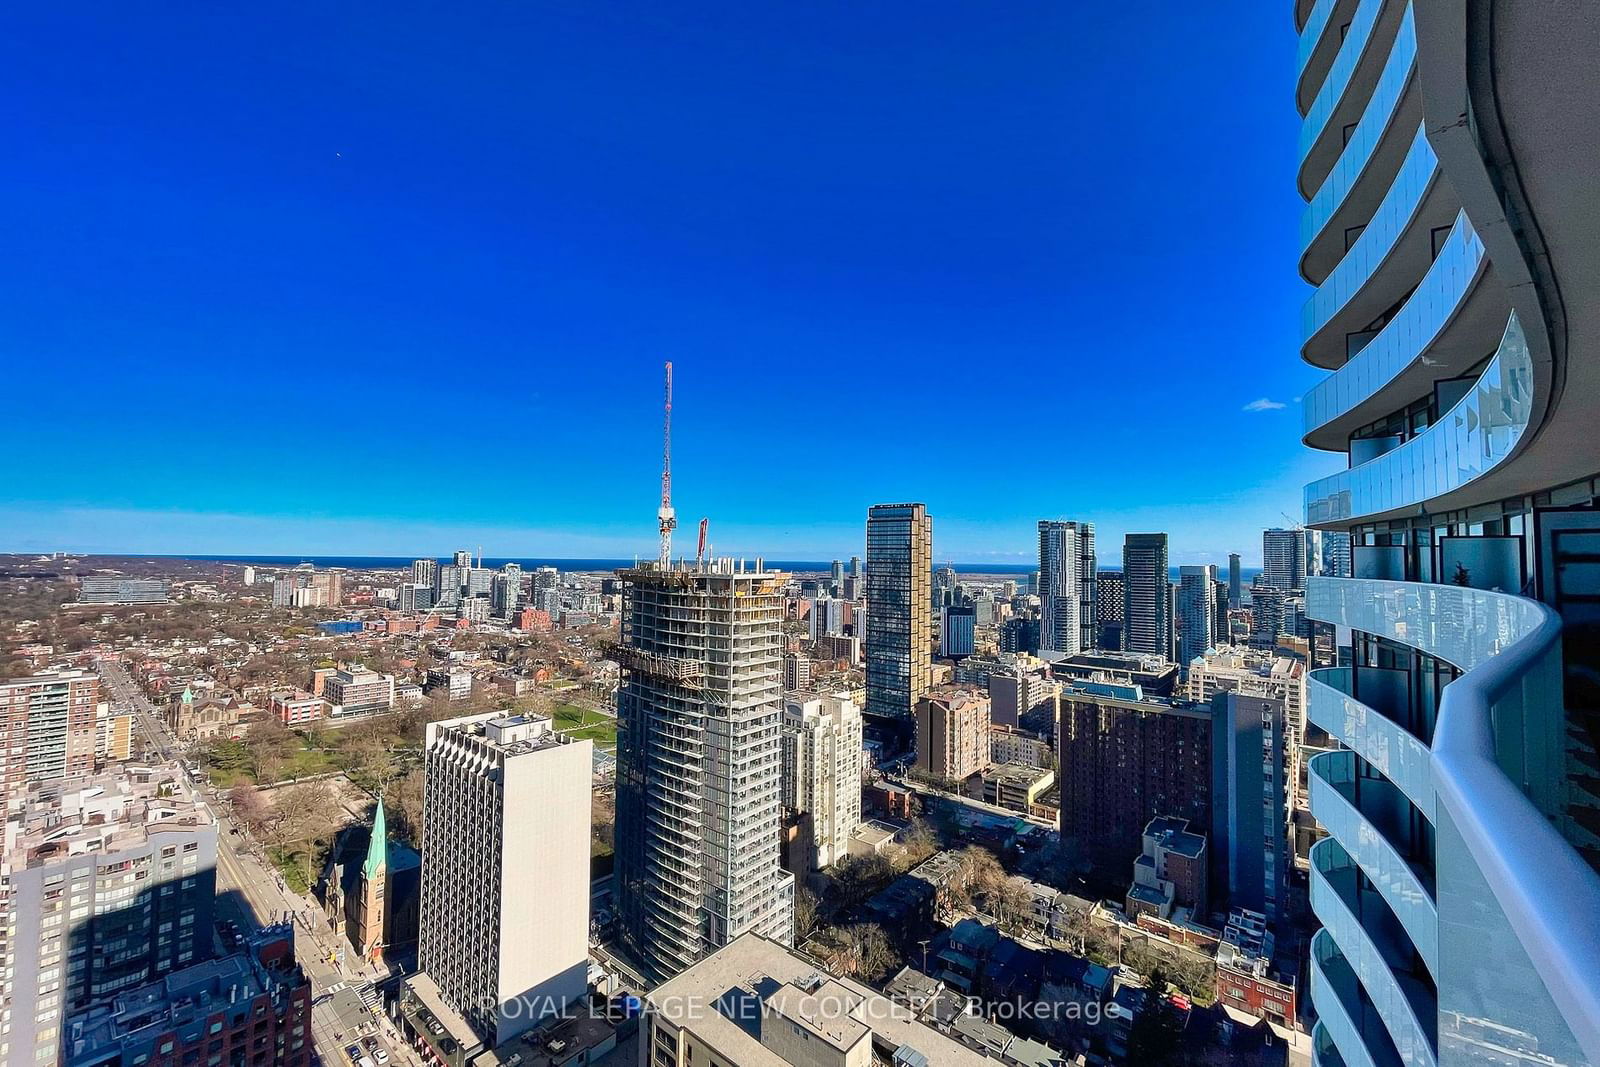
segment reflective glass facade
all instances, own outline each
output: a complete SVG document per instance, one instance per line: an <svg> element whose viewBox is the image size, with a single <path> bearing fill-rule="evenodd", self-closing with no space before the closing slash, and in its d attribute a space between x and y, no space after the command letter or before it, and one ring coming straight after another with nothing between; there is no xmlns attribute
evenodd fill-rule
<svg viewBox="0 0 1600 1067"><path fill-rule="evenodd" d="M1507 177L1483 138L1482 115L1459 113L1480 98L1468 73L1504 62L1493 34L1468 32L1474 6L1431 0L1321 0L1306 14L1299 44L1302 275L1316 288L1302 312L1302 358L1331 373L1303 398L1306 443L1347 454L1347 469L1305 487L1306 524L1350 536L1351 553L1339 572L1308 580L1306 614L1349 635L1346 666L1312 672L1305 717L1338 745L1307 763L1311 811L1328 835L1310 850L1310 899L1319 928L1311 944L1312 1062L1323 1065L1600 1064L1600 825L1591 783L1600 762L1562 678L1582 677L1586 645L1561 639L1563 614L1551 590L1572 580L1574 563L1554 564L1547 522L1584 529L1564 508L1593 509L1600 483L1550 485L1546 465L1519 462L1551 413L1549 322L1530 320L1553 300L1526 301L1505 278L1541 278L1524 260L1526 243L1483 240L1527 222L1502 200L1523 176Z"/></svg>

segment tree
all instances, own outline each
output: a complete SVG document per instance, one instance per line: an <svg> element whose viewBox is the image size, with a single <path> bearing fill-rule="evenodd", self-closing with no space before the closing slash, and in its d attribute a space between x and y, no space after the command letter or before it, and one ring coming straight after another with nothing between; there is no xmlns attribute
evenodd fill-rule
<svg viewBox="0 0 1600 1067"><path fill-rule="evenodd" d="M851 928L855 948L856 974L869 983L878 984L885 980L900 964L900 956L887 934L880 925L865 922Z"/></svg>
<svg viewBox="0 0 1600 1067"><path fill-rule="evenodd" d="M811 935L817 925L818 899L806 886L797 885L795 890L794 909L794 937L797 944Z"/></svg>
<svg viewBox="0 0 1600 1067"><path fill-rule="evenodd" d="M254 787L244 783L233 786L229 793L230 807L233 819L252 833L258 833L264 824L267 816L267 808L260 795Z"/></svg>
<svg viewBox="0 0 1600 1067"><path fill-rule="evenodd" d="M846 856L836 862L830 869L833 890L841 908L848 909L861 903L887 885L896 876L896 871L885 857L873 854L865 856Z"/></svg>
<svg viewBox="0 0 1600 1067"><path fill-rule="evenodd" d="M940 840L930 824L925 820L920 818L913 821L902 838L899 865L902 870L910 870L931 857L940 848Z"/></svg>
<svg viewBox="0 0 1600 1067"><path fill-rule="evenodd" d="M313 876L313 858L323 844L330 840L340 825L342 812L336 794L325 780L296 784L283 790L275 799L266 832L266 843L288 859L303 859L304 882L309 885Z"/></svg>
<svg viewBox="0 0 1600 1067"><path fill-rule="evenodd" d="M384 797L387 812L396 831L419 850L422 846L424 806L424 771L420 768L415 768L391 784Z"/></svg>
<svg viewBox="0 0 1600 1067"><path fill-rule="evenodd" d="M1182 1035L1184 1020L1179 1010L1170 1000L1166 972L1158 965L1149 975L1146 1001L1130 1027L1127 1059L1128 1063L1161 1067L1180 1063Z"/></svg>

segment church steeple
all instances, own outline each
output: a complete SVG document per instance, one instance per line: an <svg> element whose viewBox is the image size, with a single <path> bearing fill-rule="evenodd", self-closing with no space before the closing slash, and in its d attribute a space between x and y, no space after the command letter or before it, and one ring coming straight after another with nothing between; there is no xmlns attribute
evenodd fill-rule
<svg viewBox="0 0 1600 1067"><path fill-rule="evenodd" d="M370 882L379 871L386 871L387 863L387 839L386 818L384 805L380 796L376 809L367 855L362 868L364 878Z"/></svg>

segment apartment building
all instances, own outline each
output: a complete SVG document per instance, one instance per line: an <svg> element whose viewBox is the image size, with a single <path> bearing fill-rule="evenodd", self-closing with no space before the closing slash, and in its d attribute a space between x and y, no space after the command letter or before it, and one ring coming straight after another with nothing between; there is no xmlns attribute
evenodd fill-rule
<svg viewBox="0 0 1600 1067"><path fill-rule="evenodd" d="M1305 614L1351 635L1347 664L1310 673L1305 717L1343 746L1308 760L1311 811L1330 834L1310 849L1310 898L1320 928L1311 944L1310 986L1318 1017L1312 1052L1318 1064L1600 1064L1600 801L1592 562L1600 545L1600 457L1594 431L1600 400L1600 212L1595 211L1595 147L1600 140L1600 19L1591 3L1493 0L1285 3L1300 32L1295 99L1302 115L1296 179L1304 198L1298 271L1314 288L1302 312L1301 358L1329 373L1303 397L1296 439L1344 458L1347 467L1305 486L1305 524L1350 538L1350 570L1306 580Z"/></svg>
<svg viewBox="0 0 1600 1067"><path fill-rule="evenodd" d="M0 1062L51 1065L61 1062L66 1018L119 992L154 980L211 957L217 828L207 808L193 795L181 770L175 766L121 767L114 772L30 783L18 807L7 817L0 861L0 908L5 912L0 956L7 964L0 976Z"/></svg>
<svg viewBox="0 0 1600 1067"><path fill-rule="evenodd" d="M90 671L75 670L54 672L0 682L0 785L8 802L22 793L30 781L49 781L91 773L101 741L102 707L99 678Z"/></svg>
<svg viewBox="0 0 1600 1067"><path fill-rule="evenodd" d="M334 670L323 679L323 697L334 717L382 713L392 709L394 702L394 679L392 675L378 673L359 666Z"/></svg>
<svg viewBox="0 0 1600 1067"><path fill-rule="evenodd" d="M847 853L851 835L861 820L863 757L862 717L859 707L844 694L798 693L785 696L782 740L783 744L782 802L785 808L808 817L810 828L810 854L805 865L808 870L825 869Z"/></svg>
<svg viewBox="0 0 1600 1067"><path fill-rule="evenodd" d="M417 964L430 989L467 1022L473 1034L456 1034L457 1042L494 1047L582 999L586 991L589 914L589 854L592 741L568 741L554 731L548 718L490 713L429 723L425 740L425 813Z"/></svg>
<svg viewBox="0 0 1600 1067"><path fill-rule="evenodd" d="M988 696L975 688L954 685L940 687L921 698L916 704L916 770L938 779L957 781L967 779L987 768L990 756L990 706Z"/></svg>

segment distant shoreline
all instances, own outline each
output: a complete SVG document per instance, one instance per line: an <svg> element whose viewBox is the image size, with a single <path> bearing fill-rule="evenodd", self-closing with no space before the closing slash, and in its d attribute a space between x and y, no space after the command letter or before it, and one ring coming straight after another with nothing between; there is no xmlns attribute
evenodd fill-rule
<svg viewBox="0 0 1600 1067"><path fill-rule="evenodd" d="M405 570L417 557L314 555L298 556L268 555L184 555L137 556L149 559L176 559L229 564L273 566L293 566L301 563L356 570ZM633 566L637 561L633 558L492 557L484 556L483 566L497 569L508 563L515 563L526 569L551 566L563 571L607 571ZM949 564L959 574L984 575L1026 575L1038 568L1033 564L956 562ZM764 563L774 569L791 572L828 572L833 561L764 559ZM1260 567L1242 567L1242 578L1246 585L1260 572ZM1169 567L1170 577L1175 581L1179 575L1179 566ZM1226 580L1226 566L1219 566L1218 577ZM448 564L453 557L440 557L439 562ZM1120 566L1108 566L1101 569L1119 570ZM935 569L946 565L943 561L935 563ZM849 560L842 560L848 573ZM755 557L746 556L752 564Z"/></svg>

